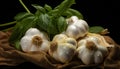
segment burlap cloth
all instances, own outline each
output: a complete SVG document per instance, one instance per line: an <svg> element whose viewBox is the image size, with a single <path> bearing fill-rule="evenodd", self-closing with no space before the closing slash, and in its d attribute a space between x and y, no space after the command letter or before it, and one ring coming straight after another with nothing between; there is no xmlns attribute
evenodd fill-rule
<svg viewBox="0 0 120 69"><path fill-rule="evenodd" d="M41 67L48 69L86 69L86 68L90 69L88 68L92 69L90 68L95 69L120 69L120 45L119 45L116 43L115 42L113 39L108 36L104 36L107 41L108 42L112 44L115 44L115 47L110 49L109 48L110 52L109 54L102 64L96 65L95 64L91 65L84 65L80 60L75 57L68 63L64 64L60 63L56 61L52 58L46 53L42 52L31 52L27 53L20 51L16 50L14 47L9 44L8 40L10 36L10 32L1 32L0 30L0 65L13 66L15 66L21 64L25 62L30 62L35 64Z"/></svg>

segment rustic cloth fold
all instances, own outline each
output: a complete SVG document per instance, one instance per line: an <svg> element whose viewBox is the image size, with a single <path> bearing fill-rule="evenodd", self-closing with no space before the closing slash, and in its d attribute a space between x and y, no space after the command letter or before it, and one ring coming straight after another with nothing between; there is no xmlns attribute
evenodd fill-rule
<svg viewBox="0 0 120 69"><path fill-rule="evenodd" d="M63 64L56 61L52 58L46 53L38 51L26 53L15 49L14 47L10 45L8 40L10 36L10 32L4 32L0 31L0 65L13 66L15 66L21 64L25 62L30 62L35 64L41 67L48 69L84 69L88 68L101 69L120 69L120 45L119 45L116 43L115 42L113 39L108 36L104 36L104 37L108 43L116 45L114 46L116 47L109 49L110 51L109 55L107 57L102 64L96 65L95 64L89 65L84 65L80 60L75 57L73 57L73 58L69 63Z"/></svg>

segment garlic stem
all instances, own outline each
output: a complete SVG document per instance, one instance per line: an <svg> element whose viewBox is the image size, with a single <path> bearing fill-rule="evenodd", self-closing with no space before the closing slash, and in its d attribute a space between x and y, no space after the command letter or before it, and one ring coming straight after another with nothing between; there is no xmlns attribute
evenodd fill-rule
<svg viewBox="0 0 120 69"><path fill-rule="evenodd" d="M95 45L96 44L91 41L87 41L86 44L86 48L88 48L90 50L97 50L97 46Z"/></svg>
<svg viewBox="0 0 120 69"><path fill-rule="evenodd" d="M43 42L41 37L39 36L34 36L32 39L32 43L37 46L40 46L42 43Z"/></svg>

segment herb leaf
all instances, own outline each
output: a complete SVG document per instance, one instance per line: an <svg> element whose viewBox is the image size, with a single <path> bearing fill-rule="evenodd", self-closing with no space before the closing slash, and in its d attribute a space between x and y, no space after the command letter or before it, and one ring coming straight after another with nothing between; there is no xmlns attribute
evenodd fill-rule
<svg viewBox="0 0 120 69"><path fill-rule="evenodd" d="M47 32L49 34L56 34L57 31L55 26L51 23L51 17L47 14L42 14L38 17L37 22L38 28L42 30Z"/></svg>
<svg viewBox="0 0 120 69"><path fill-rule="evenodd" d="M42 14L40 15L39 15L37 20L37 24L43 31L47 31L47 29L46 29L50 20L49 16L46 14Z"/></svg>
<svg viewBox="0 0 120 69"><path fill-rule="evenodd" d="M104 30L104 28L100 26L93 26L89 28L89 32L94 33L99 33Z"/></svg>
<svg viewBox="0 0 120 69"><path fill-rule="evenodd" d="M57 17L61 16L64 12L66 12L74 3L75 5L75 0L65 0L59 5L58 5L56 9L58 9L58 12L54 15Z"/></svg>
<svg viewBox="0 0 120 69"><path fill-rule="evenodd" d="M45 7L46 11L50 12L52 9L52 7L46 4L45 3L44 9Z"/></svg>
<svg viewBox="0 0 120 69"><path fill-rule="evenodd" d="M23 19L20 21L18 21L14 28L14 29L10 38L9 39L10 43L15 44L17 44L19 40L20 40L28 29L35 26L35 17L34 16L31 16L27 17ZM16 42L17 42L17 43L16 43Z"/></svg>
<svg viewBox="0 0 120 69"><path fill-rule="evenodd" d="M31 16L33 16L33 14L25 12L20 12L22 13L18 13L14 18L16 21L20 21L25 18Z"/></svg>
<svg viewBox="0 0 120 69"><path fill-rule="evenodd" d="M42 6L35 4L33 4L31 5L42 13L46 13L46 11Z"/></svg>
<svg viewBox="0 0 120 69"><path fill-rule="evenodd" d="M83 19L83 15L78 11L73 9L68 9L68 12L72 13L72 16L76 16L80 19Z"/></svg>
<svg viewBox="0 0 120 69"><path fill-rule="evenodd" d="M57 26L58 28L59 33L63 32L63 30L64 32L67 27L67 24L65 18L61 16L61 17L58 18Z"/></svg>

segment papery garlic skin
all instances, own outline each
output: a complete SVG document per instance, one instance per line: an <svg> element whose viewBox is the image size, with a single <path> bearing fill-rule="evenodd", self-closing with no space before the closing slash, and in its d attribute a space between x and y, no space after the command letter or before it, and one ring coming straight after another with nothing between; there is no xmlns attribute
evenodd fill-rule
<svg viewBox="0 0 120 69"><path fill-rule="evenodd" d="M36 28L31 28L27 30L25 34L25 35L30 36L37 35L37 34L41 36L41 38L46 39L48 39L48 36L47 35Z"/></svg>
<svg viewBox="0 0 120 69"><path fill-rule="evenodd" d="M103 62L104 58L108 55L108 50L106 44L105 45L103 41L103 40L100 40L100 37L94 36L89 36L89 34L87 38L86 36L84 39L78 41L78 49L77 47L78 58L81 59L81 60L83 63L88 65L89 64L95 64L93 63L98 64L99 64ZM89 42L93 43L90 45L88 45L88 41ZM103 42L103 44L101 44L102 42ZM101 43L99 43L100 41ZM110 44L109 45L110 47Z"/></svg>
<svg viewBox="0 0 120 69"><path fill-rule="evenodd" d="M25 35L30 36L36 35L37 34L41 34L41 32L36 28L31 28L27 30L25 34Z"/></svg>
<svg viewBox="0 0 120 69"><path fill-rule="evenodd" d="M79 18L76 16L72 16L71 18L67 19L68 26L66 30L66 35L73 38L77 39L86 35L88 31L89 27L86 21L81 19L77 19Z"/></svg>
<svg viewBox="0 0 120 69"><path fill-rule="evenodd" d="M94 55L94 63L98 64L102 62L103 62L104 55L100 52L102 51L96 51Z"/></svg>
<svg viewBox="0 0 120 69"><path fill-rule="evenodd" d="M47 52L49 48L50 44L50 43L47 39L47 37L43 34L45 33L40 32L38 29L34 28L30 28L30 30L29 28L27 32L26 30L25 36L22 37L20 41L20 43L21 47L24 52L37 51L42 51Z"/></svg>
<svg viewBox="0 0 120 69"><path fill-rule="evenodd" d="M68 38L65 34L59 34L55 35L52 41L59 42L64 42L64 40Z"/></svg>
<svg viewBox="0 0 120 69"><path fill-rule="evenodd" d="M106 47L114 47L114 45L113 44L109 44L105 39L104 37L99 34L92 33L88 33L87 37L92 37L95 43Z"/></svg>
<svg viewBox="0 0 120 69"><path fill-rule="evenodd" d="M71 44L77 48L77 41L73 38L67 38L66 40L65 38L65 43L67 43Z"/></svg>
<svg viewBox="0 0 120 69"><path fill-rule="evenodd" d="M91 52L87 49L86 48L83 44L82 46L80 46L77 50L79 60L80 58L81 60L84 64L89 64L93 63L93 55L94 51L91 51Z"/></svg>
<svg viewBox="0 0 120 69"><path fill-rule="evenodd" d="M52 41L54 42L65 43L69 43L75 45L73 46L77 46L77 41L73 38L71 38L64 34L58 34L56 35L55 35Z"/></svg>
<svg viewBox="0 0 120 69"><path fill-rule="evenodd" d="M66 19L67 24L70 24L68 25L72 24L78 20L79 20L77 16L72 16L68 19Z"/></svg>
<svg viewBox="0 0 120 69"><path fill-rule="evenodd" d="M59 34L55 36L54 37L51 43L51 45L49 51L50 56L52 57L56 60L62 63L66 63L70 61L73 57L75 54L76 49L77 45L77 41L73 38L70 38L68 37L64 34Z"/></svg>

